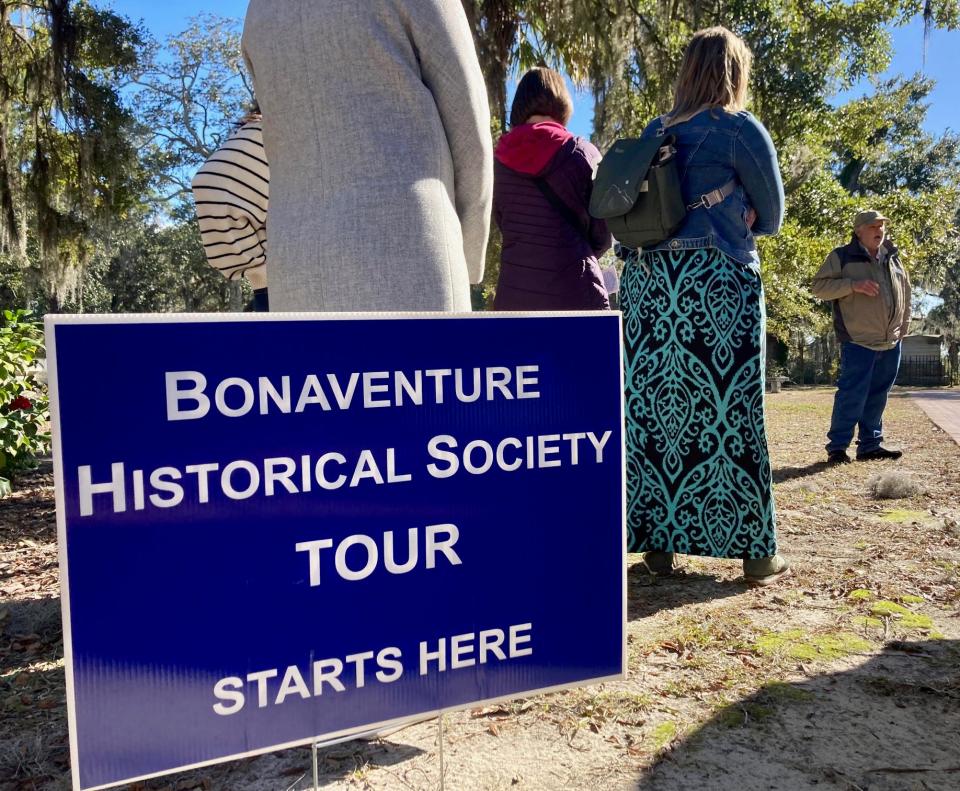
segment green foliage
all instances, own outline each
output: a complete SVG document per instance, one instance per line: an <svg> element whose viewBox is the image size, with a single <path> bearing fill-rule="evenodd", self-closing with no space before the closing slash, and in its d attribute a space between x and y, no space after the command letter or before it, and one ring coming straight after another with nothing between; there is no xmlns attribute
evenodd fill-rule
<svg viewBox="0 0 960 791"><path fill-rule="evenodd" d="M787 197L787 222L778 237L760 240L771 332L784 341L824 332L829 325L829 309L809 295L809 281L831 249L850 240L852 215L867 203L891 216L891 230L916 283L931 290L939 286L960 257L955 217L960 206L960 136L951 133L935 138L922 130L932 81L917 77L875 83L872 94L834 109L831 96L887 68L891 53L890 28L925 13L935 27L954 28L960 23L959 0L853 0L841 3L818 0L736 0L722 4L686 0L666 4L653 0L637 0L620 4L590 0L462 0L473 26L495 118L505 118L506 75L542 62L565 70L576 82L589 84L595 97L594 139L603 150L618 137L637 135L650 119L670 109L675 78L687 42L694 31L719 23L742 35L754 53L750 107L769 129L779 149ZM960 327L960 296L950 291L944 308L932 317L951 327Z"/></svg>
<svg viewBox="0 0 960 791"><path fill-rule="evenodd" d="M148 137L142 156L159 192L169 200L190 193L190 182L195 171L222 143L250 105L253 98L252 82L245 69L240 50L240 21L211 14L202 14L191 19L186 29L169 37L163 46L150 41L135 83L134 110Z"/></svg>
<svg viewBox="0 0 960 791"><path fill-rule="evenodd" d="M897 244L915 282L935 291L943 283L947 270L960 256L960 237L955 223L960 209L960 136L949 132L937 138L924 131L923 126L928 107L926 99L933 87L932 81L915 76L876 83L872 94L850 102L836 111L825 141L832 152L828 162L840 185L854 198L856 207L873 206L891 218L890 233Z"/></svg>
<svg viewBox="0 0 960 791"><path fill-rule="evenodd" d="M0 223L0 306L29 306L38 311L107 312L204 311L242 308L243 284L227 282L207 266L191 206L181 199L195 167L218 144L250 95L239 59L239 21L201 16L162 49L120 16L97 10L87 2L66 2L58 16L35 9L2 18L0 34L14 37L11 53L0 56L0 132L0 199L6 183L14 220ZM67 79L23 86L22 74L47 68L48 61L65 58ZM41 156L46 187L38 192L33 158ZM66 39L58 32L63 25L72 26ZM136 91L120 92L134 80Z"/></svg>
<svg viewBox="0 0 960 791"><path fill-rule="evenodd" d="M790 330L800 325L812 332L824 331L830 323L830 314L823 304L813 299L809 291L810 280L833 248L849 240L842 236L850 224L855 209L853 200L822 167L801 182L788 196L787 218L781 231L776 237L762 237L758 243L762 265L768 312L768 331L784 341L790 341ZM786 166L805 155L815 156L809 150L792 155L788 148L785 159Z"/></svg>
<svg viewBox="0 0 960 791"><path fill-rule="evenodd" d="M936 290L960 256L960 235L955 225L960 203L960 146L951 133L936 139L922 130L927 108L924 100L933 86L929 81L918 78L878 83L874 93L827 113L824 128L807 134L802 145L792 141L781 148L781 161L787 193L787 221L778 237L760 240L771 332L785 341L797 325L814 334L827 331L830 312L809 294L808 283L831 249L852 239L852 218L857 211L869 205L891 218L889 230L916 285Z"/></svg>
<svg viewBox="0 0 960 791"><path fill-rule="evenodd" d="M651 0L616 5L565 0L544 13L543 37L548 49L574 75L586 77L603 103L612 103L600 113L595 135L606 145L618 136L635 134L650 117L670 109L673 84L686 43L694 31L720 23L745 38L755 55L752 82L753 106L780 145L818 127L829 108L828 97L860 79L883 70L890 60L890 40L887 25L914 17L923 10L912 0L893 2L866 0L838 3L809 0L737 0L722 4L706 4L695 0L666 4ZM956 0L943 0L937 19L940 27L957 24ZM586 39L570 48L569 43L578 39L569 28L579 27Z"/></svg>
<svg viewBox="0 0 960 791"><path fill-rule="evenodd" d="M832 248L849 240L853 213L868 204L891 216L891 230L916 283L932 291L942 286L943 303L929 318L953 339L952 355L960 355L960 253L956 221L960 204L960 134L933 136L922 129L932 82L916 76L875 83L872 93L835 109L830 98L862 78L880 73L890 62L890 27L926 13L933 26L953 28L960 22L960 0L732 0L728 3L585 0L462 0L476 43L491 102L493 138L505 129L508 76L542 62L561 69L594 92L594 138L602 148L618 136L636 134L652 117L669 109L682 50L695 29L723 23L745 38L755 54L750 107L770 129L779 150L787 198L787 221L778 237L760 240L770 331L802 352L807 337L828 330L829 309L809 295L809 280ZM187 196L194 168L220 144L253 95L239 52L240 21L202 14L161 45L125 19L84 0L44 0L32 4L0 0L0 305L101 312L239 309L243 295L206 266ZM477 308L489 302L498 272L500 239L491 234L486 281L472 292Z"/></svg>
<svg viewBox="0 0 960 791"><path fill-rule="evenodd" d="M931 311L928 317L928 321L931 326L945 335L949 342L949 354L952 365L956 367L960 358L960 259L956 259L950 266L945 276L945 284L940 293L942 303Z"/></svg>
<svg viewBox="0 0 960 791"><path fill-rule="evenodd" d="M51 0L35 4L0 0L0 213L0 252L15 257L25 272L24 279L41 288L54 310L76 287L91 253L91 230L133 207L140 198L140 174L132 116L123 104L120 87L136 65L142 38L139 30L115 14L96 8L85 0Z"/></svg>
<svg viewBox="0 0 960 791"><path fill-rule="evenodd" d="M160 224L143 217L137 222L111 229L99 242L84 283L82 311L96 313L155 312L212 312L241 309L242 281L229 282L207 264L192 208L183 207L175 212L171 222Z"/></svg>
<svg viewBox="0 0 960 791"><path fill-rule="evenodd" d="M502 130L507 127L506 86L507 75L517 66L523 51L529 55L534 37L521 30L524 26L523 12L527 4L522 0L462 0L462 4L473 33L478 56L485 80L492 115Z"/></svg>
<svg viewBox="0 0 960 791"><path fill-rule="evenodd" d="M7 475L30 464L36 455L47 452L49 445L49 413L45 386L37 379L38 359L43 356L43 332L41 323L32 320L28 312L4 310L0 327L0 496L10 492L10 484Z"/></svg>
<svg viewBox="0 0 960 791"><path fill-rule="evenodd" d="M918 76L908 79L901 77L876 84L873 94L850 102L839 109L834 116L833 144L837 158L843 167L838 179L851 193L860 194L881 193L897 189L906 189L915 192L934 189L945 182L955 182L960 136L950 132L937 140L921 128L928 108L924 101L933 87L933 81Z"/></svg>

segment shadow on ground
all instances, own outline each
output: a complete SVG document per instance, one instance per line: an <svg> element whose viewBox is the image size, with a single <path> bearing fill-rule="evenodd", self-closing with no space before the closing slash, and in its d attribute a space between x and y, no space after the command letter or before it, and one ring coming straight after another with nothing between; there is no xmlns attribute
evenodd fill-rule
<svg viewBox="0 0 960 791"><path fill-rule="evenodd" d="M64 670L59 661L63 654L59 597L5 601L0 608L0 775L0 791L67 791L70 787ZM208 791L212 789L259 788L280 791L285 787L312 788L311 753L309 747L292 749L163 777L125 787L131 791L194 791ZM418 747L372 739L348 741L319 750L320 787L334 782L348 780L376 767L392 767L422 754Z"/></svg>
<svg viewBox="0 0 960 791"><path fill-rule="evenodd" d="M705 725L684 737L644 773L635 787L638 791L672 791L683 788L736 789L740 791L820 789L887 791L910 789L953 791L960 787L960 641L934 640L908 643L889 643L882 653L849 670L810 678L800 683L770 683L751 696L719 710Z"/></svg>
<svg viewBox="0 0 960 791"><path fill-rule="evenodd" d="M53 486L52 467L48 460L41 460L37 469L21 472L13 479L14 495L4 499L0 508L0 551L7 552L15 550L24 539L40 543L56 541L56 518Z"/></svg>
<svg viewBox="0 0 960 791"><path fill-rule="evenodd" d="M0 691L12 680L11 673L24 672L43 673L51 671L55 662L62 656L62 634L60 600L58 596L36 599L21 599L4 601L0 610ZM62 675L62 668L56 671Z"/></svg>
<svg viewBox="0 0 960 791"><path fill-rule="evenodd" d="M896 392L892 392L891 396L906 398L910 397L914 394L930 399L949 401L960 401L960 389L947 389L937 386L927 388L918 386L916 387L911 387L907 390Z"/></svg>
<svg viewBox="0 0 960 791"><path fill-rule="evenodd" d="M741 594L749 587L741 581L726 579L714 575L687 571L682 568L669 577L654 577L650 575L640 559L628 568L628 620L632 621L651 616L657 613L683 607L690 604L716 600ZM742 561L732 560L728 562L739 571Z"/></svg>
<svg viewBox="0 0 960 791"><path fill-rule="evenodd" d="M129 791L217 791L237 788L262 788L266 791L280 791L296 789L313 789L312 758L310 747L299 747L192 771L170 775L122 787ZM318 779L320 788L342 781L356 781L358 789L366 787L361 778L368 772L377 768L390 768L421 755L424 751L413 746L373 739L351 741L320 749L318 753Z"/></svg>
<svg viewBox="0 0 960 791"><path fill-rule="evenodd" d="M812 476L829 469L832 465L825 460L821 460L802 467L784 467L773 470L772 477L775 484L783 483L790 480Z"/></svg>

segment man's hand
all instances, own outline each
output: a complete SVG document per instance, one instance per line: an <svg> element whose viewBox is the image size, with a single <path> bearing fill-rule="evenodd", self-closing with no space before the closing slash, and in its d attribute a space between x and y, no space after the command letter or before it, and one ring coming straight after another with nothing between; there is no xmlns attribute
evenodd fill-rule
<svg viewBox="0 0 960 791"><path fill-rule="evenodd" d="M745 217L745 221L748 228L752 229L753 226L757 218L757 214L754 208L750 207L747 210Z"/></svg>
<svg viewBox="0 0 960 791"><path fill-rule="evenodd" d="M877 297L880 293L880 288L878 282L871 280L858 280L853 282L852 287L853 291L872 297Z"/></svg>

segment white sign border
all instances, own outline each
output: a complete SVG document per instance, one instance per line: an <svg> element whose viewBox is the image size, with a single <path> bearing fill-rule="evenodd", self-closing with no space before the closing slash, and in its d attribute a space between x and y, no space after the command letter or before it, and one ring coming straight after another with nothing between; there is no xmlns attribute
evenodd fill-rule
<svg viewBox="0 0 960 791"><path fill-rule="evenodd" d="M73 791L97 791L278 751L386 728L409 722L411 717L389 720L230 755L102 785L83 788L80 783L73 670L72 632L70 617L65 507L56 344L56 327L71 325L224 323L270 321L340 321L398 319L474 319L478 320L560 318L577 318L588 319L617 317L619 326L620 372L620 415L624 415L624 386L622 314L618 311L590 311L492 312L469 313L411 312L370 312L336 313L310 312L280 313L58 314L47 314L44 319L55 497L68 730ZM572 682L420 713L416 717L433 713L440 715L515 699L627 679L627 578L626 555L626 457L624 428L621 424L621 573L622 673Z"/></svg>

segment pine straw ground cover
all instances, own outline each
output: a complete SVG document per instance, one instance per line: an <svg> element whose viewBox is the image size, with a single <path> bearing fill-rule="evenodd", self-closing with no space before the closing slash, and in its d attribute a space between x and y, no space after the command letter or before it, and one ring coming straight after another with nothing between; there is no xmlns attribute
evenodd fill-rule
<svg viewBox="0 0 960 791"><path fill-rule="evenodd" d="M626 681L444 716L446 789L807 789L959 789L960 780L960 449L904 396L894 396L887 411L887 434L907 451L903 461L828 468L820 462L833 391L807 388L769 397L770 432L782 548L796 571L786 583L754 590L739 582L738 563L688 558L678 578L652 580L634 555L629 558L629 677ZM0 789L64 789L69 787L53 502L50 474L41 472L22 482L20 493L0 505ZM320 753L324 789L426 789L439 787L436 722L411 726L382 740L342 744ZM275 791L309 788L309 749L297 749L142 783L136 789ZM903 471L916 485L905 499L875 500L878 472ZM558 570L556 585L577 584Z"/></svg>

